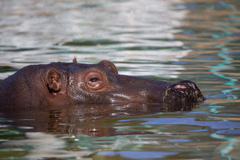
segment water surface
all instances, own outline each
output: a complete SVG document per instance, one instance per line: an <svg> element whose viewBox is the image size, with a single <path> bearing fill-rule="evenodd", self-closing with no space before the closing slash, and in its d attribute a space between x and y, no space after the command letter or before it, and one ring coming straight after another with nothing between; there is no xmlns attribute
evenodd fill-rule
<svg viewBox="0 0 240 160"><path fill-rule="evenodd" d="M21 68L31 64L43 64L55 61L70 62L75 55L80 63L95 63L103 59L107 59L113 61L119 69L120 74L125 74L152 78L160 80L175 81L186 79L196 82L208 99L190 112L167 112L161 108L157 108L146 106L98 106L74 106L70 108L23 109L9 112L7 119L0 113L0 159L34 159L43 158L80 159L217 159L226 160L240 158L240 103L239 96L240 82L240 43L240 0L221 1L217 0L174 0L166 1L152 0L148 1L140 0L117 1L113 0L84 1L70 0L31 1L3 0L0 3L0 79L2 80Z"/></svg>

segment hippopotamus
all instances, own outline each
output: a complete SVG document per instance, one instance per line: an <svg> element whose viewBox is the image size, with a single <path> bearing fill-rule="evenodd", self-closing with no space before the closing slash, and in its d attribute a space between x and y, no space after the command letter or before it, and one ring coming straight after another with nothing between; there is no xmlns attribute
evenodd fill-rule
<svg viewBox="0 0 240 160"><path fill-rule="evenodd" d="M195 83L188 80L184 80L174 83L140 77L117 74L119 73L115 65L111 62L107 60L103 60L96 64L84 64L76 62L78 61L74 57L73 62L55 62L48 64L31 65L23 68L4 80L0 82L0 107L9 107L13 106L26 107L38 107L60 105L89 104L126 104L130 103L149 104L153 104L164 103L169 104L174 103L189 104L187 103L197 104L205 99L204 98L200 90Z"/></svg>

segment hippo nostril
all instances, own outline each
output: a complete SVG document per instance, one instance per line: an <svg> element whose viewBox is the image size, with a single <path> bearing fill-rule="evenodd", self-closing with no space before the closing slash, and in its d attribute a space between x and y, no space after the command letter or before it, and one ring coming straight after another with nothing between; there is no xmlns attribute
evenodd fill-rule
<svg viewBox="0 0 240 160"><path fill-rule="evenodd" d="M179 84L174 87L176 89L184 89L188 88L184 85L181 85Z"/></svg>

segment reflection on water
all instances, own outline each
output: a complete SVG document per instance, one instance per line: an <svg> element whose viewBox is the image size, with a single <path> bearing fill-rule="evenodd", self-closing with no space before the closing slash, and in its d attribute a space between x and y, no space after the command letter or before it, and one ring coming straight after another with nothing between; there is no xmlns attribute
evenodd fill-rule
<svg viewBox="0 0 240 160"><path fill-rule="evenodd" d="M30 108L28 107L19 109L19 107L4 109L2 109L2 117L13 120L5 122L4 124L10 124L19 128L19 130L25 130L29 132L44 132L68 134L84 134L95 137L111 136L115 135L124 134L129 134L129 132L119 132L113 128L105 128L101 126L99 122L105 121L105 119L111 119L113 120L120 117L122 118L127 117L144 115L162 112L174 112L182 110L181 108L173 107L166 104L134 104L121 105L113 104L82 104L71 106L47 106L39 108ZM190 107L187 111L191 111ZM138 133L141 134L141 132Z"/></svg>
<svg viewBox="0 0 240 160"><path fill-rule="evenodd" d="M9 121L2 121L3 126L1 127L10 130L10 126L19 131L25 133L26 138L22 137L24 135L19 135L19 132L15 132L17 140L5 141L3 140L0 146L3 148L20 148L24 146L31 146L26 157L24 158L59 157L59 153L61 158L75 156L85 156L91 153L90 151L85 151L86 149L109 148L97 139L96 145L88 142L90 137L110 137L122 135L126 136L133 135L153 135L155 131L136 131L121 130L121 121L125 121L121 118L127 118L133 116L137 116L169 111L172 112L180 110L176 107L171 108L168 104L151 104L147 105L133 104L124 105L106 104L79 104L81 105L69 106L47 106L39 108L21 108L17 107L13 108L8 108L1 111L2 115L1 117L5 119L12 119ZM62 149L66 146L64 140L67 136L68 141L68 145L66 150ZM26 155L26 150L21 150L21 155ZM115 149L119 150L120 145L114 146L117 144L113 144ZM78 150L76 154L71 150ZM109 120L112 124L109 124ZM66 151L70 149L70 152ZM50 133L52 134L45 134Z"/></svg>
<svg viewBox="0 0 240 160"><path fill-rule="evenodd" d="M43 108L30 111L22 109L18 112L10 109L7 114L0 110L0 158L23 157L30 159L56 157L60 158L69 157L81 157L89 155L83 159L219 159L239 159L240 131L239 93L240 85L240 50L239 46L240 26L240 0L210 0L179 0L163 1L153 0L149 1L141 0L117 1L113 0L85 1L69 0L33 1L1 0L0 5L0 79L4 79L20 68L29 64L48 63L54 61L71 61L75 55L80 62L93 63L103 59L108 59L115 63L121 74L135 75L170 81L177 81L181 79L188 79L196 82L209 99L203 104L189 112L165 112L162 107L130 106L106 106L98 107L90 106L56 109Z"/></svg>

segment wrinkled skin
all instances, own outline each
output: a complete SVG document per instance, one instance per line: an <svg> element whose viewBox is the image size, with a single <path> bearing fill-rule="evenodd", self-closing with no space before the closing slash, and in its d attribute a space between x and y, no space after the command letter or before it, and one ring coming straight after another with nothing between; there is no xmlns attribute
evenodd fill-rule
<svg viewBox="0 0 240 160"><path fill-rule="evenodd" d="M104 60L96 64L85 64L77 63L75 58L72 63L64 63L60 62L56 63L52 63L45 65L34 65L25 67L20 70L0 83L0 106L3 107L17 106L26 107L36 107L60 105L83 104L108 104L147 103L164 103L169 104L173 103L178 104L180 103L184 105L191 103L196 104L204 100L204 98L201 92L195 83L186 80L175 83L171 83L167 82L138 77L122 75L118 75L118 70L112 62Z"/></svg>

